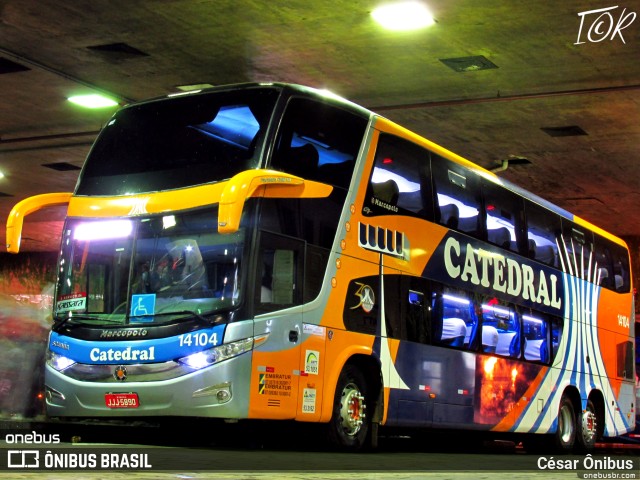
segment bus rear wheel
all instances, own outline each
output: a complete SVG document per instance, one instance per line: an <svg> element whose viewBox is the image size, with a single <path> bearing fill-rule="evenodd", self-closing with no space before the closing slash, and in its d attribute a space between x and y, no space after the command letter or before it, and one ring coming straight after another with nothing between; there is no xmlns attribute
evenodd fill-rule
<svg viewBox="0 0 640 480"><path fill-rule="evenodd" d="M573 449L576 438L576 418L574 406L570 398L563 395L560 404L558 412L558 424L555 436L555 445L558 451L562 453L568 453Z"/></svg>
<svg viewBox="0 0 640 480"><path fill-rule="evenodd" d="M368 385L361 371L352 365L346 365L339 376L335 394L332 417L330 421L328 435L331 442L339 448L347 450L360 450L367 446L371 425L370 417L367 412L369 401Z"/></svg>
<svg viewBox="0 0 640 480"><path fill-rule="evenodd" d="M580 453L587 453L594 450L596 441L597 441L600 427L595 407L592 401L588 399L585 411L583 411L577 424L578 429L576 437L576 446Z"/></svg>

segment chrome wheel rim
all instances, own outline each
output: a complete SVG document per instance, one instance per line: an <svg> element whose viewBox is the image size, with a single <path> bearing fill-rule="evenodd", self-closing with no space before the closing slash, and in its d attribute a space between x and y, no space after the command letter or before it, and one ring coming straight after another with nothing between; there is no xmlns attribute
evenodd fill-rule
<svg viewBox="0 0 640 480"><path fill-rule="evenodd" d="M345 433L350 436L356 435L361 429L364 422L366 408L365 399L355 383L349 383L343 389L341 397L340 413L341 425Z"/></svg>
<svg viewBox="0 0 640 480"><path fill-rule="evenodd" d="M582 435L585 443L590 444L594 442L597 434L597 419L595 413L588 409L582 413Z"/></svg>

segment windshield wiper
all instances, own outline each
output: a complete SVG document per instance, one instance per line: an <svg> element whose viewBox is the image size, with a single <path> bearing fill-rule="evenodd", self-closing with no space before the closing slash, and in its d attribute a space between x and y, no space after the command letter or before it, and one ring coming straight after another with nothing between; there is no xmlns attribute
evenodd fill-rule
<svg viewBox="0 0 640 480"><path fill-rule="evenodd" d="M157 317L161 316L176 315L186 315L191 316L198 320L201 323L206 326L210 326L217 322L217 318L209 319L202 315L193 311L187 310L183 310L179 311L175 311L156 313L153 315L144 315L140 317L148 316ZM132 318L139 318L137 317L129 317Z"/></svg>
<svg viewBox="0 0 640 480"><path fill-rule="evenodd" d="M100 317L94 315L80 314L75 314L75 315L59 318L54 318L54 323L52 327L53 330L56 331L70 319L79 320L90 320L103 322L108 323L115 323L122 324L122 320L111 319Z"/></svg>

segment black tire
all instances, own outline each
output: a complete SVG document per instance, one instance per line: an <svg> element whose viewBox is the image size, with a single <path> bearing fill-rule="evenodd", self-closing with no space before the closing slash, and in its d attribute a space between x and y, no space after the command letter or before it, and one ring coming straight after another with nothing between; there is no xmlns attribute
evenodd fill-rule
<svg viewBox="0 0 640 480"><path fill-rule="evenodd" d="M346 365L343 369L338 380L334 400L332 417L328 426L328 437L331 443L342 450L356 451L367 447L371 429L371 420L368 410L373 411L367 382L361 371L353 365Z"/></svg>
<svg viewBox="0 0 640 480"><path fill-rule="evenodd" d="M568 453L572 451L575 445L577 429L575 410L572 402L570 398L564 395L562 396L559 407L557 420L558 420L557 430L554 436L555 447L559 453Z"/></svg>
<svg viewBox="0 0 640 480"><path fill-rule="evenodd" d="M599 437L600 423L595 407L592 401L588 400L586 408L578 417L577 423L576 444L576 448L579 453L587 453L592 452Z"/></svg>

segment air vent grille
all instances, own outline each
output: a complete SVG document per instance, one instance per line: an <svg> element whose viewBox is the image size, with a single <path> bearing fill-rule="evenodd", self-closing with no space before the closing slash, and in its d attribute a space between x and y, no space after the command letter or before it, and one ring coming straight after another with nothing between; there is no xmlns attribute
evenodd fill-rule
<svg viewBox="0 0 640 480"><path fill-rule="evenodd" d="M483 56L470 56L468 57L460 57L456 58L440 59L440 61L453 70L457 72L470 72L482 70L499 68L499 67Z"/></svg>
<svg viewBox="0 0 640 480"><path fill-rule="evenodd" d="M69 171L80 170L81 168L75 165L65 162L56 162L52 163L42 164L43 167L49 168L58 171Z"/></svg>
<svg viewBox="0 0 640 480"><path fill-rule="evenodd" d="M551 127L541 127L541 130L547 134L552 137L563 137L576 136L587 135L589 134L580 127L576 125L571 126Z"/></svg>
<svg viewBox="0 0 640 480"><path fill-rule="evenodd" d="M87 47L88 49L108 55L114 57L124 58L131 57L142 57L150 55L140 50L125 43L119 42L121 43L116 43L106 44L91 46Z"/></svg>
<svg viewBox="0 0 640 480"><path fill-rule="evenodd" d="M0 74L6 74L19 72L24 71L29 71L29 68L5 58L0 58Z"/></svg>

